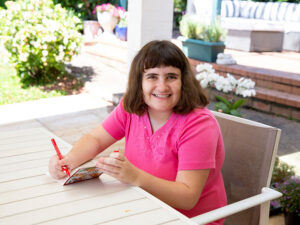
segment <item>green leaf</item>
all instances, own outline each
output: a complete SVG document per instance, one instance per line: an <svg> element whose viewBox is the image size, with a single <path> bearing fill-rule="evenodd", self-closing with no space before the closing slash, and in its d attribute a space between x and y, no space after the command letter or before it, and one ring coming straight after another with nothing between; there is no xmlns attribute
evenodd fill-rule
<svg viewBox="0 0 300 225"><path fill-rule="evenodd" d="M216 111L220 111L220 110L224 113L229 114L230 112L230 110L226 104L222 102L217 102L215 105L215 109Z"/></svg>
<svg viewBox="0 0 300 225"><path fill-rule="evenodd" d="M215 96L217 100L218 100L226 104L229 109L233 108L232 107L232 104L226 99L220 96Z"/></svg>
<svg viewBox="0 0 300 225"><path fill-rule="evenodd" d="M234 115L232 116L242 117L242 114L235 109L231 109L229 114Z"/></svg>
<svg viewBox="0 0 300 225"><path fill-rule="evenodd" d="M236 109L242 106L246 101L246 99L240 99L236 101L235 101L232 107L232 109Z"/></svg>

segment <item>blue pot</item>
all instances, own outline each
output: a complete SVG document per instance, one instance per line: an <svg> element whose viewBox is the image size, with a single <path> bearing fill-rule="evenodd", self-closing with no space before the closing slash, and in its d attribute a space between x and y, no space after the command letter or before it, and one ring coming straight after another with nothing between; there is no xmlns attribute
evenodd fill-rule
<svg viewBox="0 0 300 225"><path fill-rule="evenodd" d="M120 40L127 41L127 27L119 27L118 24L115 28L115 33L116 37L120 39Z"/></svg>

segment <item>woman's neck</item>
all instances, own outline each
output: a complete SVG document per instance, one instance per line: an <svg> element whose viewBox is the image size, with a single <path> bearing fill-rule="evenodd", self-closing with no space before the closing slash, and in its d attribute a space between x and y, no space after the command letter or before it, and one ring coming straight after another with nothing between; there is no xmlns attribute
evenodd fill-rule
<svg viewBox="0 0 300 225"><path fill-rule="evenodd" d="M172 113L173 112L154 112L150 110L148 110L148 113L152 129L153 133L154 133L159 129L167 122L170 117Z"/></svg>

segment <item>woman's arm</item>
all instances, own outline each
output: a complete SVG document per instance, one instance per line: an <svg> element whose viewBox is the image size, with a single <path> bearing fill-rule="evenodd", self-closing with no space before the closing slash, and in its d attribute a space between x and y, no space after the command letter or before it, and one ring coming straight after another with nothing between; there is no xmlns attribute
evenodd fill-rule
<svg viewBox="0 0 300 225"><path fill-rule="evenodd" d="M199 199L202 191L207 179L210 170L185 170L183 171L178 171L175 183L174 182L158 178L145 172L141 173L138 180L139 186L150 193L166 203L171 206L179 209L190 210L195 206Z"/></svg>
<svg viewBox="0 0 300 225"><path fill-rule="evenodd" d="M198 201L209 174L209 170L189 170L179 171L177 174L176 181L170 181L159 178L145 172L137 168L128 161L125 156L119 153L111 153L110 157L103 157L99 159L96 165L99 169L121 181L127 183L140 187L147 191L166 203L173 207L186 210L192 209Z"/></svg>
<svg viewBox="0 0 300 225"><path fill-rule="evenodd" d="M56 155L52 156L49 162L49 172L51 176L57 179L61 179L67 175L61 171L61 166L66 166L71 170L88 161L94 158L98 154L117 141L100 125L100 126L94 129L90 132L80 138L74 145L69 153L60 161Z"/></svg>

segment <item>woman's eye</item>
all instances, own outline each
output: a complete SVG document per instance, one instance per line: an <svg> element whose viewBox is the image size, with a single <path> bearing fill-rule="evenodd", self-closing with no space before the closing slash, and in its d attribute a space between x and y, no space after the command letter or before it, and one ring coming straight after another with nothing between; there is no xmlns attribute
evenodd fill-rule
<svg viewBox="0 0 300 225"><path fill-rule="evenodd" d="M173 75L169 75L168 78L169 79L177 79L177 76Z"/></svg>
<svg viewBox="0 0 300 225"><path fill-rule="evenodd" d="M148 79L152 80L156 78L156 76L154 75L147 75L147 79Z"/></svg>

